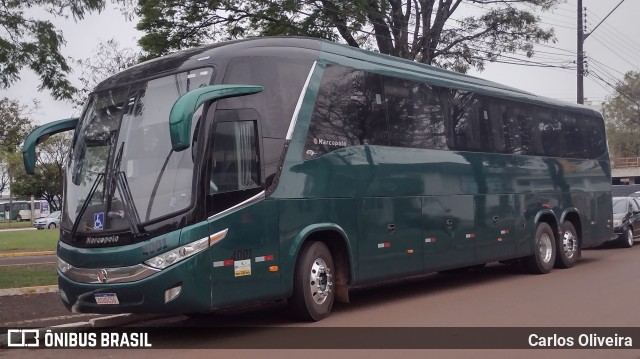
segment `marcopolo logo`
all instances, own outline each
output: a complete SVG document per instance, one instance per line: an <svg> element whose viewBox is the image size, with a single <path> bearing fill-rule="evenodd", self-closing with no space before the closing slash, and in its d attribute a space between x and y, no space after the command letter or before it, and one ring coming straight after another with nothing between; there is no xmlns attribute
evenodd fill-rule
<svg viewBox="0 0 640 359"><path fill-rule="evenodd" d="M342 140L327 140L319 138L313 138L313 143L317 145L331 146L336 147L346 147L347 145L346 141Z"/></svg>

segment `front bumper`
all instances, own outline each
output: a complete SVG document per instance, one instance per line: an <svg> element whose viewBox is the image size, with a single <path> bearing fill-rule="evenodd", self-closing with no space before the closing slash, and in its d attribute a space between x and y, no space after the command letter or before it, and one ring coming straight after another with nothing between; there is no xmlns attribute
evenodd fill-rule
<svg viewBox="0 0 640 359"><path fill-rule="evenodd" d="M168 313L203 312L211 310L211 285L209 277L208 253L202 253L143 279L125 283L95 283L82 283L74 281L58 271L58 283L60 295L65 306L73 312L114 314L119 313ZM119 304L96 304L95 294L112 293L117 296ZM165 291L181 286L180 293L173 299L165 303ZM96 277L100 271L100 268L96 268Z"/></svg>

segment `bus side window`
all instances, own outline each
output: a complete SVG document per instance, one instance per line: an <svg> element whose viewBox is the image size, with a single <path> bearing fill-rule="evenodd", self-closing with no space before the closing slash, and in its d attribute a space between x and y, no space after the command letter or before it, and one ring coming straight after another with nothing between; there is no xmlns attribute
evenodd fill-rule
<svg viewBox="0 0 640 359"><path fill-rule="evenodd" d="M556 112L546 108L535 106L534 124L533 129L535 149L535 155L558 157L562 155L563 140L562 139L562 125Z"/></svg>
<svg viewBox="0 0 640 359"><path fill-rule="evenodd" d="M449 147L458 151L474 151L482 149L479 129L481 112L484 112L480 96L470 92L452 89L443 91L443 98L446 103L445 107L446 111L447 121L449 125L449 137L450 143Z"/></svg>
<svg viewBox="0 0 640 359"><path fill-rule="evenodd" d="M258 193L262 188L260 180L260 162L257 127L256 121L230 121L226 122L217 122L214 127L214 132L209 154L209 165L208 192L210 196L208 214L210 215L218 213L239 203ZM223 117L217 110L216 116Z"/></svg>
<svg viewBox="0 0 640 359"><path fill-rule="evenodd" d="M359 145L389 145L387 123L385 113L385 105L379 75L360 70L336 65L326 67L321 83L308 132L303 153L303 159L308 160L344 147Z"/></svg>
<svg viewBox="0 0 640 359"><path fill-rule="evenodd" d="M563 157L576 158L587 158L588 156L587 148L589 139L585 137L585 131L579 124L575 114L562 112L561 117L563 138L565 139L565 144Z"/></svg>
<svg viewBox="0 0 640 359"><path fill-rule="evenodd" d="M585 116L582 117L582 127L584 128L585 136L589 142L587 148L587 157L593 159L597 158L607 151L607 145L606 141L604 123L602 119L594 116Z"/></svg>
<svg viewBox="0 0 640 359"><path fill-rule="evenodd" d="M424 83L397 78L383 77L383 83L388 115L390 139L390 146L432 149L447 149L444 115L438 90Z"/></svg>
<svg viewBox="0 0 640 359"><path fill-rule="evenodd" d="M490 135L493 140L495 151L499 153L510 153L510 148L508 148L507 144L510 133L510 129L507 120L507 108L506 103L500 99L495 98L490 100L489 108L491 135Z"/></svg>

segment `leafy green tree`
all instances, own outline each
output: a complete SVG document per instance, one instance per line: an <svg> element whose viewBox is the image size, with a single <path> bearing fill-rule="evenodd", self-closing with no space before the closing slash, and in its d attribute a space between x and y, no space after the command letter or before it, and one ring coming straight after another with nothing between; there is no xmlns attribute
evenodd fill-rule
<svg viewBox="0 0 640 359"><path fill-rule="evenodd" d="M26 136L33 127L30 117L31 111L37 109L37 102L31 107L23 105L17 100L11 100L5 97L0 100L0 194L9 188L10 181L11 169L9 161L9 157L17 152L20 145Z"/></svg>
<svg viewBox="0 0 640 359"><path fill-rule="evenodd" d="M522 53L532 57L534 44L554 40L553 30L542 28L536 12L550 10L559 0L371 0L334 1L327 0L138 0L137 14L141 19L136 28L147 33L138 42L151 59L172 51L211 42L253 36L280 35L310 36L346 43L351 46L376 50L382 53L465 72L472 67L482 69L485 62L495 60L503 53ZM460 8L464 8L477 15L463 15Z"/></svg>
<svg viewBox="0 0 640 359"><path fill-rule="evenodd" d="M57 30L50 21L29 17L25 12L35 7L41 8L52 15L59 17L66 17L70 15L76 20L82 19L87 12L100 11L104 8L105 0L39 0L35 1L13 0L0 1L0 33L0 88L6 88L18 80L22 69L27 68L39 75L40 83L39 90L47 89L51 91L52 96L56 99L70 99L75 90L67 78L70 68L66 60L59 50L64 43L64 38L61 32Z"/></svg>
<svg viewBox="0 0 640 359"><path fill-rule="evenodd" d="M625 74L623 80L615 86L615 94L606 101L603 105L603 111L607 124L607 133L610 151L614 157L640 157L640 72L629 71Z"/></svg>
<svg viewBox="0 0 640 359"><path fill-rule="evenodd" d="M52 136L43 143L38 146L36 168L34 176L26 174L22 161L21 153L16 156L12 156L9 161L12 165L13 173L12 193L17 197L28 198L31 196L47 200L52 210L59 210L62 202L63 182L63 169L64 161L68 152L72 137L70 133L63 133Z"/></svg>

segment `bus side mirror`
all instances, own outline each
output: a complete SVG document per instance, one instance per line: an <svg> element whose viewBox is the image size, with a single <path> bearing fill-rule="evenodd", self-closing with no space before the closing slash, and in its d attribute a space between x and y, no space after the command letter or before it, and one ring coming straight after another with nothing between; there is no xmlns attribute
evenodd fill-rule
<svg viewBox="0 0 640 359"><path fill-rule="evenodd" d="M205 102L257 93L263 90L263 86L249 85L212 85L192 90L186 93L175 102L171 110L169 119L170 135L173 150L177 152L187 149L191 143L191 123L193 115L200 106Z"/></svg>
<svg viewBox="0 0 640 359"><path fill-rule="evenodd" d="M34 174L36 157L35 149L38 144L45 141L50 136L62 132L74 130L78 124L79 118L69 118L48 123L37 128L30 133L27 137L22 148L23 156L23 161L26 173L30 174Z"/></svg>

